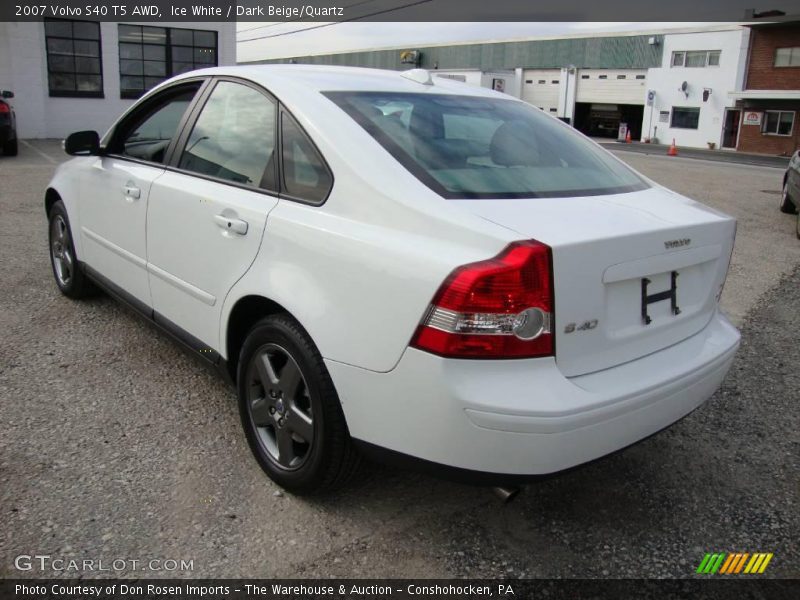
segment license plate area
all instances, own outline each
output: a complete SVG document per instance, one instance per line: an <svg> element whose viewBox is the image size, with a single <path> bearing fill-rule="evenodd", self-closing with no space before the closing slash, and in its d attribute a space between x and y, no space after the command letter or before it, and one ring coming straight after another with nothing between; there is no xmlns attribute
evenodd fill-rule
<svg viewBox="0 0 800 600"><path fill-rule="evenodd" d="M675 316L679 315L681 311L678 305L677 294L677 284L679 275L678 271L674 270L669 273L670 286L668 290L653 292L651 288L652 280L646 277L641 279L641 315L642 323L646 326L652 324L652 319L649 309L650 305L662 302L670 302L670 313Z"/></svg>

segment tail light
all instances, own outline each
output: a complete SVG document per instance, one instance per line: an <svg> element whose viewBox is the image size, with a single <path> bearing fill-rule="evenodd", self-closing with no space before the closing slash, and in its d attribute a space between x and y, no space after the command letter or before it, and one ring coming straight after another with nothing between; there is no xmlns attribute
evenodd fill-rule
<svg viewBox="0 0 800 600"><path fill-rule="evenodd" d="M553 316L552 262L550 247L534 240L511 243L495 258L461 266L451 273L436 293L411 342L412 346L441 356L457 358L526 358L552 355L554 351L552 330Z"/></svg>
<svg viewBox="0 0 800 600"><path fill-rule="evenodd" d="M0 101L0 114L3 114L10 113L10 108L8 104L2 101Z"/></svg>

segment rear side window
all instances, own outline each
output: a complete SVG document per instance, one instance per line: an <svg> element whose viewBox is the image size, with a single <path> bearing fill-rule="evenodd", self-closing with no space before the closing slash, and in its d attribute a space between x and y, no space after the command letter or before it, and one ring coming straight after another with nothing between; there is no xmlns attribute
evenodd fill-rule
<svg viewBox="0 0 800 600"><path fill-rule="evenodd" d="M136 159L163 164L166 151L177 130L183 116L199 88L199 84L168 91L154 98L128 117L121 127L119 133L112 144L111 152Z"/></svg>
<svg viewBox="0 0 800 600"><path fill-rule="evenodd" d="M222 81L217 84L199 115L180 159L179 168L241 184L261 187L268 190L275 190L276 104L260 92L246 85L226 81Z"/></svg>
<svg viewBox="0 0 800 600"><path fill-rule="evenodd" d="M634 172L605 151L565 125L525 103L512 100L454 95L378 92L327 92L326 96L339 106L414 175L445 198L505 198L562 197L626 193L647 188L646 182Z"/></svg>
<svg viewBox="0 0 800 600"><path fill-rule="evenodd" d="M327 198L333 183L332 177L324 161L312 142L290 115L284 111L281 115L282 138L283 191L290 196L297 199L313 203L321 203Z"/></svg>

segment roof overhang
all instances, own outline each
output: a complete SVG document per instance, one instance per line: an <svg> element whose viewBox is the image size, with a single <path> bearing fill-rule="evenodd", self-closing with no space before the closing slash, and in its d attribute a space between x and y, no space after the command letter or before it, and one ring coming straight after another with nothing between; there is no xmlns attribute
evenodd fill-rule
<svg viewBox="0 0 800 600"><path fill-rule="evenodd" d="M745 90L743 91L736 91L728 92L728 97L739 100L800 100L800 90Z"/></svg>

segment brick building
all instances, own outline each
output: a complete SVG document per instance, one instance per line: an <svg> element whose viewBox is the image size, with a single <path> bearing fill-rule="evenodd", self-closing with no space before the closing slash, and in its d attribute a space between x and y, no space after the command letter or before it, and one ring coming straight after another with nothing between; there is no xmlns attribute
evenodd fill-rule
<svg viewBox="0 0 800 600"><path fill-rule="evenodd" d="M741 151L785 155L790 155L800 147L800 58L800 20L777 23L748 25L751 29L747 73L743 90L729 93L736 101L736 108L726 116L726 133L737 137L737 149ZM739 125L735 125L738 117Z"/></svg>

